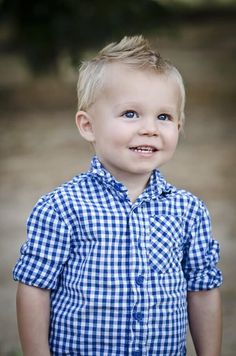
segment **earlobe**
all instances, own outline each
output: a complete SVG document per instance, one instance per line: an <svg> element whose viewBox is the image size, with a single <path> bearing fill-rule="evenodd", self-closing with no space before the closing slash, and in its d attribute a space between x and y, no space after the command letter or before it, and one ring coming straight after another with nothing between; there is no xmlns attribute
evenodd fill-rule
<svg viewBox="0 0 236 356"><path fill-rule="evenodd" d="M94 141L94 136L93 131L92 120L88 113L84 111L78 111L76 115L76 124L79 131L82 137L89 142L93 143Z"/></svg>

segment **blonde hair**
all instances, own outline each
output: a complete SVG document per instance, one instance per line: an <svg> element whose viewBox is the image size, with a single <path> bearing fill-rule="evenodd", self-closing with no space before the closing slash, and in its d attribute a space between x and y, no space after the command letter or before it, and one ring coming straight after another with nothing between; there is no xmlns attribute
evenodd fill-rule
<svg viewBox="0 0 236 356"><path fill-rule="evenodd" d="M185 90L183 80L181 75L177 68L168 61L162 58L160 54L150 46L149 41L141 36L135 36L129 37L125 36L120 42L112 43L105 47L92 59L88 61L84 61L80 67L79 72L79 76L77 85L78 105L78 110L88 110L89 106L96 100L96 95L99 89L101 89L104 82L104 74L107 64L114 63L124 63L140 70L151 69L161 74L174 74L178 82L180 88L182 100L181 105L180 123L183 127L184 120Z"/></svg>

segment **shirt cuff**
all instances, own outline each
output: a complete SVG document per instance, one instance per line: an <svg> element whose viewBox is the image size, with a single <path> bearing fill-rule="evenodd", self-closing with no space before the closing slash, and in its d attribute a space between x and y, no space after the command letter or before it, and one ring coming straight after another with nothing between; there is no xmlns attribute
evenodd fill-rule
<svg viewBox="0 0 236 356"><path fill-rule="evenodd" d="M44 289L55 289L57 285L58 281L58 276L61 270L60 266L52 261L47 261L44 259L33 256L27 255L23 255L18 261L13 271L13 277L15 281L21 282L27 285L38 287Z"/></svg>

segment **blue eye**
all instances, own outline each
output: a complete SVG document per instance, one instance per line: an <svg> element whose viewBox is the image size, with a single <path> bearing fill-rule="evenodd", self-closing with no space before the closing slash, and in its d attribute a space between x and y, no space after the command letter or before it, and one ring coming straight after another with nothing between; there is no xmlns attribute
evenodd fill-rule
<svg viewBox="0 0 236 356"><path fill-rule="evenodd" d="M171 120L171 119L170 115L163 113L164 114L160 114L158 117L159 120L163 121L167 121Z"/></svg>
<svg viewBox="0 0 236 356"><path fill-rule="evenodd" d="M128 110L122 114L122 116L128 119L133 119L138 118L138 116L137 112L136 112L132 110Z"/></svg>

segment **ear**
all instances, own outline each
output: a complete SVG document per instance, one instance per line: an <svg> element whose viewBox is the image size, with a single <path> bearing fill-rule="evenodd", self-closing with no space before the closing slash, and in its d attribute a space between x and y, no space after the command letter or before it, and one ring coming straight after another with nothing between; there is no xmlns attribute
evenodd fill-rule
<svg viewBox="0 0 236 356"><path fill-rule="evenodd" d="M82 137L87 141L93 143L95 139L94 135L93 130L92 120L88 113L84 111L78 111L76 115L76 124L79 131Z"/></svg>

